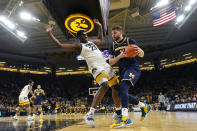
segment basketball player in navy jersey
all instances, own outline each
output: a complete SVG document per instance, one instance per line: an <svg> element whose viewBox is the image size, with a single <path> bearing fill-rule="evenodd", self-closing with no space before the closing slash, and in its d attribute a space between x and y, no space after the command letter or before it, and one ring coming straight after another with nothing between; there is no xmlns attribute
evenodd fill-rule
<svg viewBox="0 0 197 131"><path fill-rule="evenodd" d="M41 85L39 85L38 84L37 89L34 90L35 100L34 98L33 111L33 117L35 120L35 116L37 108L38 108L38 109L40 113L40 117L42 120L43 114L42 107L41 103L42 105L42 98L43 96L47 103L47 101L46 95L43 89L41 89Z"/></svg>
<svg viewBox="0 0 197 131"><path fill-rule="evenodd" d="M86 60L89 70L98 84L100 85L100 87L94 98L90 109L88 113L84 116L84 120L85 120L87 124L93 127L95 126L94 121L94 113L97 106L104 96L109 88L110 87L112 87L117 84L117 77L114 72L112 67L108 64L103 56L101 51L99 50L97 46L101 45L103 37L103 33L102 26L98 20L94 18L94 23L99 27L98 38L92 40L88 40L87 34L82 30L78 31L76 35L80 42L76 43L68 44L63 44L56 39L52 33L52 27L48 26L46 30L49 36L56 45L66 51L71 51L75 52L80 55ZM115 88L112 88L114 102L116 106L116 107L120 107L120 100L118 95L118 91L115 90Z"/></svg>
<svg viewBox="0 0 197 131"><path fill-rule="evenodd" d="M114 41L110 49L110 56L109 61L110 65L118 64L120 77L120 83L119 92L121 100L122 110L122 114L120 119L116 123L112 125L112 128L118 128L127 126L131 124L132 124L132 122L128 117L128 107L129 99L131 100L131 104L136 105L141 108L142 113L141 118L141 120L143 120L148 112L150 111L151 107L150 105L143 103L139 101L133 96L129 94L128 93L129 88L134 86L141 74L140 68L135 58L131 58L127 57L124 51L126 47L130 44L134 45L134 47L138 57L144 57L144 51L140 48L138 44L134 39L127 37L123 37L122 32L122 28L119 26L115 26L112 30L112 37Z"/></svg>

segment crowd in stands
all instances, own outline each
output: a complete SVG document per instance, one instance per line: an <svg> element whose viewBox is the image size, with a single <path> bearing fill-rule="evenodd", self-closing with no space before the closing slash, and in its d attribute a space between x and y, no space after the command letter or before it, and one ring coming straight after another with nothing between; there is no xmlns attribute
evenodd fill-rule
<svg viewBox="0 0 197 131"><path fill-rule="evenodd" d="M91 75L77 75L59 76L55 77L50 75L41 75L23 74L14 72L0 71L0 111L2 112L6 110L10 112L14 111L18 104L18 97L22 88L26 85L28 80L32 79L35 83L33 90L36 89L36 85L40 84L45 91L50 104L45 107L51 112L52 112L59 107L69 107L67 106L75 107L84 106L88 108L90 106L93 96L89 96L89 88L93 86L93 79ZM185 102L197 101L197 64L195 63L180 66L176 66L160 70L142 71L141 77L137 83L135 87L130 89L130 94L137 96L138 100L149 102L147 103L158 105L158 95L162 92L165 98L165 104L172 104L176 103ZM111 91L109 91L99 106L112 110L113 104L111 95Z"/></svg>

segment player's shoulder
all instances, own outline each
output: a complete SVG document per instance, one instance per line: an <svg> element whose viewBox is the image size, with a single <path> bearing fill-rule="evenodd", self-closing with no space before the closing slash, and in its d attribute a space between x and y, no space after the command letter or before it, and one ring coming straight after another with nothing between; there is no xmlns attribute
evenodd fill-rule
<svg viewBox="0 0 197 131"><path fill-rule="evenodd" d="M24 88L29 88L30 86L29 85L25 85Z"/></svg>
<svg viewBox="0 0 197 131"><path fill-rule="evenodd" d="M130 44L134 44L138 45L138 44L133 37L129 36L131 37L127 37L127 42Z"/></svg>

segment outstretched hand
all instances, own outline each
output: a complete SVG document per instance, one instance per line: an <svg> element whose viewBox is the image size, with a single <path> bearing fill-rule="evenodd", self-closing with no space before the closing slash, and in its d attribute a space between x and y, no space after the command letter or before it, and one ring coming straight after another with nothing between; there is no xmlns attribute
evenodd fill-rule
<svg viewBox="0 0 197 131"><path fill-rule="evenodd" d="M47 25L46 27L46 31L47 33L52 31L53 27L51 25Z"/></svg>
<svg viewBox="0 0 197 131"><path fill-rule="evenodd" d="M93 19L94 23L99 26L101 26L101 24L98 19Z"/></svg>

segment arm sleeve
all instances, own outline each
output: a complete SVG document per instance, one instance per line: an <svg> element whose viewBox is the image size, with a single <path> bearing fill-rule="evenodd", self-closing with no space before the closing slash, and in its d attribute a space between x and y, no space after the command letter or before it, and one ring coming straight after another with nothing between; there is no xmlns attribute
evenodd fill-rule
<svg viewBox="0 0 197 131"><path fill-rule="evenodd" d="M110 55L115 55L113 47L113 43L110 47L109 52Z"/></svg>

